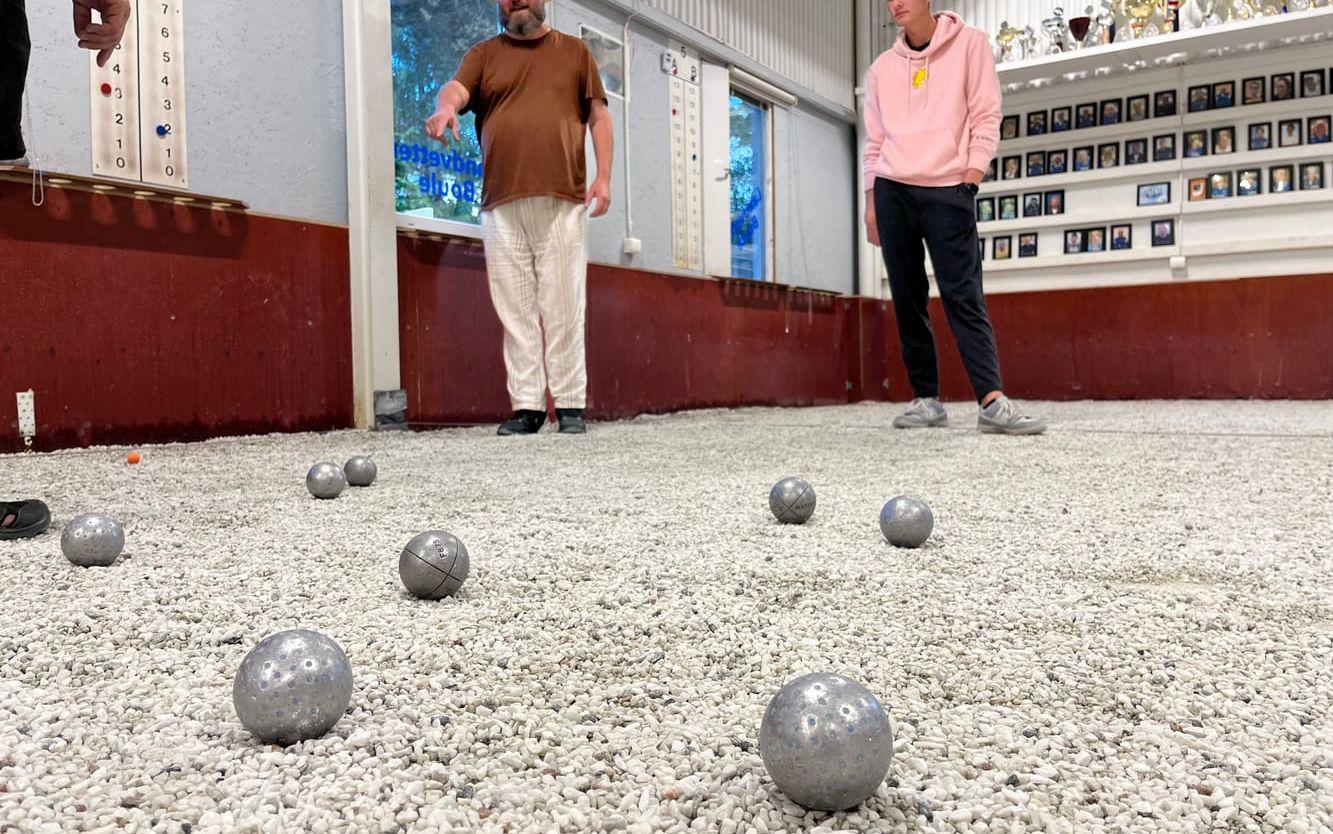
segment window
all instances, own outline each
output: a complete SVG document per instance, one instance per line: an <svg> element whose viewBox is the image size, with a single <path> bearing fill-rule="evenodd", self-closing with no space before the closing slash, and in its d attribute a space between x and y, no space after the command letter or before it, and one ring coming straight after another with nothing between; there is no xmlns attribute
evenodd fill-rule
<svg viewBox="0 0 1333 834"><path fill-rule="evenodd" d="M733 91L730 97L730 159L731 275L735 277L765 280L769 272L768 266L770 225L769 196L769 113L767 105Z"/></svg>
<svg viewBox="0 0 1333 834"><path fill-rule="evenodd" d="M479 225L482 176L481 151L471 112L460 118L461 141L446 146L428 138L423 124L434 110L439 89L453 77L463 56L471 46L500 32L495 0L391 0L396 209L402 214Z"/></svg>

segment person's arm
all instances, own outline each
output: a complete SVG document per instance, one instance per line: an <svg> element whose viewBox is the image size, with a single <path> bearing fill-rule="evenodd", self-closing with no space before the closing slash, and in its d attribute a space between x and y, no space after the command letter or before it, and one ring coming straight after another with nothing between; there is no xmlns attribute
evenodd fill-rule
<svg viewBox="0 0 1333 834"><path fill-rule="evenodd" d="M598 204L590 213L590 217L600 217L608 211L611 203L611 179L613 152L613 134L612 121L605 99L595 99L590 103L589 124L592 139L597 171L592 185L588 191L586 205L591 206L593 201L597 199Z"/></svg>
<svg viewBox="0 0 1333 834"><path fill-rule="evenodd" d="M984 172L997 151L999 140L999 129L1002 118L1000 85L995 66L995 58L985 37L973 37L969 45L967 87L967 95L970 142L968 152L968 169L965 175L965 182L979 184L984 177Z"/></svg>
<svg viewBox="0 0 1333 834"><path fill-rule="evenodd" d="M866 140L863 152L864 182L866 205L864 217L868 242L876 246L880 245L874 201L874 166L878 161L884 139L884 132L878 105L877 85L873 66L866 76L865 93L863 108Z"/></svg>
<svg viewBox="0 0 1333 834"><path fill-rule="evenodd" d="M470 100L469 90L456 80L450 80L439 92L436 111L426 121L426 131L429 137L441 141L447 145L449 141L446 135L446 130L451 130L455 141L460 141L458 115L467 105Z"/></svg>
<svg viewBox="0 0 1333 834"><path fill-rule="evenodd" d="M131 13L130 0L73 0L73 12L74 28L79 47L97 51L97 66L105 66L121 40ZM92 13L95 9L100 13L102 23L93 23Z"/></svg>
<svg viewBox="0 0 1333 834"><path fill-rule="evenodd" d="M458 118L466 110L480 90L485 60L482 47L475 46L466 52L453 79L446 83L438 94L436 111L426 121L425 128L428 136L447 145L450 141L446 131L452 132L453 141L461 141Z"/></svg>

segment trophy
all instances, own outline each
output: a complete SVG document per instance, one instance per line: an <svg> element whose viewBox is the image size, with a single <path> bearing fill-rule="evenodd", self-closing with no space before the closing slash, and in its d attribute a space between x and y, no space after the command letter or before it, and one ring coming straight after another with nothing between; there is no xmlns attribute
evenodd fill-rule
<svg viewBox="0 0 1333 834"><path fill-rule="evenodd" d="M1088 45L1086 40L1092 21L1091 12L1093 8L1087 7L1088 14L1082 16L1074 17L1069 20L1069 30L1073 38L1073 45L1075 49L1081 49Z"/></svg>
<svg viewBox="0 0 1333 834"><path fill-rule="evenodd" d="M1019 42L1022 52L1024 58L1037 57L1037 46L1036 48L1037 36L1031 25L1026 25L1023 30L1019 38Z"/></svg>
<svg viewBox="0 0 1333 834"><path fill-rule="evenodd" d="M1149 35L1145 33L1147 23L1155 14L1157 10L1156 0L1121 0L1123 15L1130 20L1130 29L1134 39L1140 39ZM1148 34L1156 34L1155 30Z"/></svg>
<svg viewBox="0 0 1333 834"><path fill-rule="evenodd" d="M1014 59L1014 49L1020 30L1010 26L1007 20L1002 22L996 37L997 52L996 57L997 62L1006 62Z"/></svg>
<svg viewBox="0 0 1333 834"><path fill-rule="evenodd" d="M1202 28L1206 17L1206 13L1201 0L1186 0L1177 11L1178 26L1181 31Z"/></svg>
<svg viewBox="0 0 1333 834"><path fill-rule="evenodd" d="M1100 11L1095 16L1096 31L1092 34L1097 44L1104 45L1113 43L1116 35L1116 17L1112 0L1102 0Z"/></svg>
<svg viewBox="0 0 1333 834"><path fill-rule="evenodd" d="M1060 6L1053 10L1052 16L1042 21L1042 26L1048 40L1046 54L1055 54L1064 52L1069 49L1069 43L1066 34L1067 28L1063 16L1063 10Z"/></svg>

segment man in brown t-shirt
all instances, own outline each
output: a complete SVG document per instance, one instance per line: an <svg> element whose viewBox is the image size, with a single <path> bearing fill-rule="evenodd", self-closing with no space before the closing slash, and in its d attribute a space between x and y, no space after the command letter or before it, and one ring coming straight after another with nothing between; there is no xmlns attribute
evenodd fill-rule
<svg viewBox="0 0 1333 834"><path fill-rule="evenodd" d="M587 216L603 216L610 206L612 128L597 64L583 41L545 25L545 0L498 0L504 33L473 46L465 55L454 78L440 91L437 110L426 123L427 134L446 143L459 139L458 114L474 110L483 153L482 225L491 297L505 332L504 353L513 417L498 428L501 435L536 433L546 421L546 371L562 433L583 433L587 386L585 346ZM586 189L585 128L591 129L598 174ZM543 328L545 333L545 367L543 363Z"/></svg>

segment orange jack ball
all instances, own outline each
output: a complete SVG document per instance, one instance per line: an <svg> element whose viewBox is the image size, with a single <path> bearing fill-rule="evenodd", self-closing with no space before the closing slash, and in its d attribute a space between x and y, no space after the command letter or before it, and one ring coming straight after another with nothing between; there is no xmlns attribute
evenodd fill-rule
<svg viewBox="0 0 1333 834"><path fill-rule="evenodd" d="M130 452L127 456L127 462L132 465L140 462L141 458L140 453L136 452Z"/></svg>

